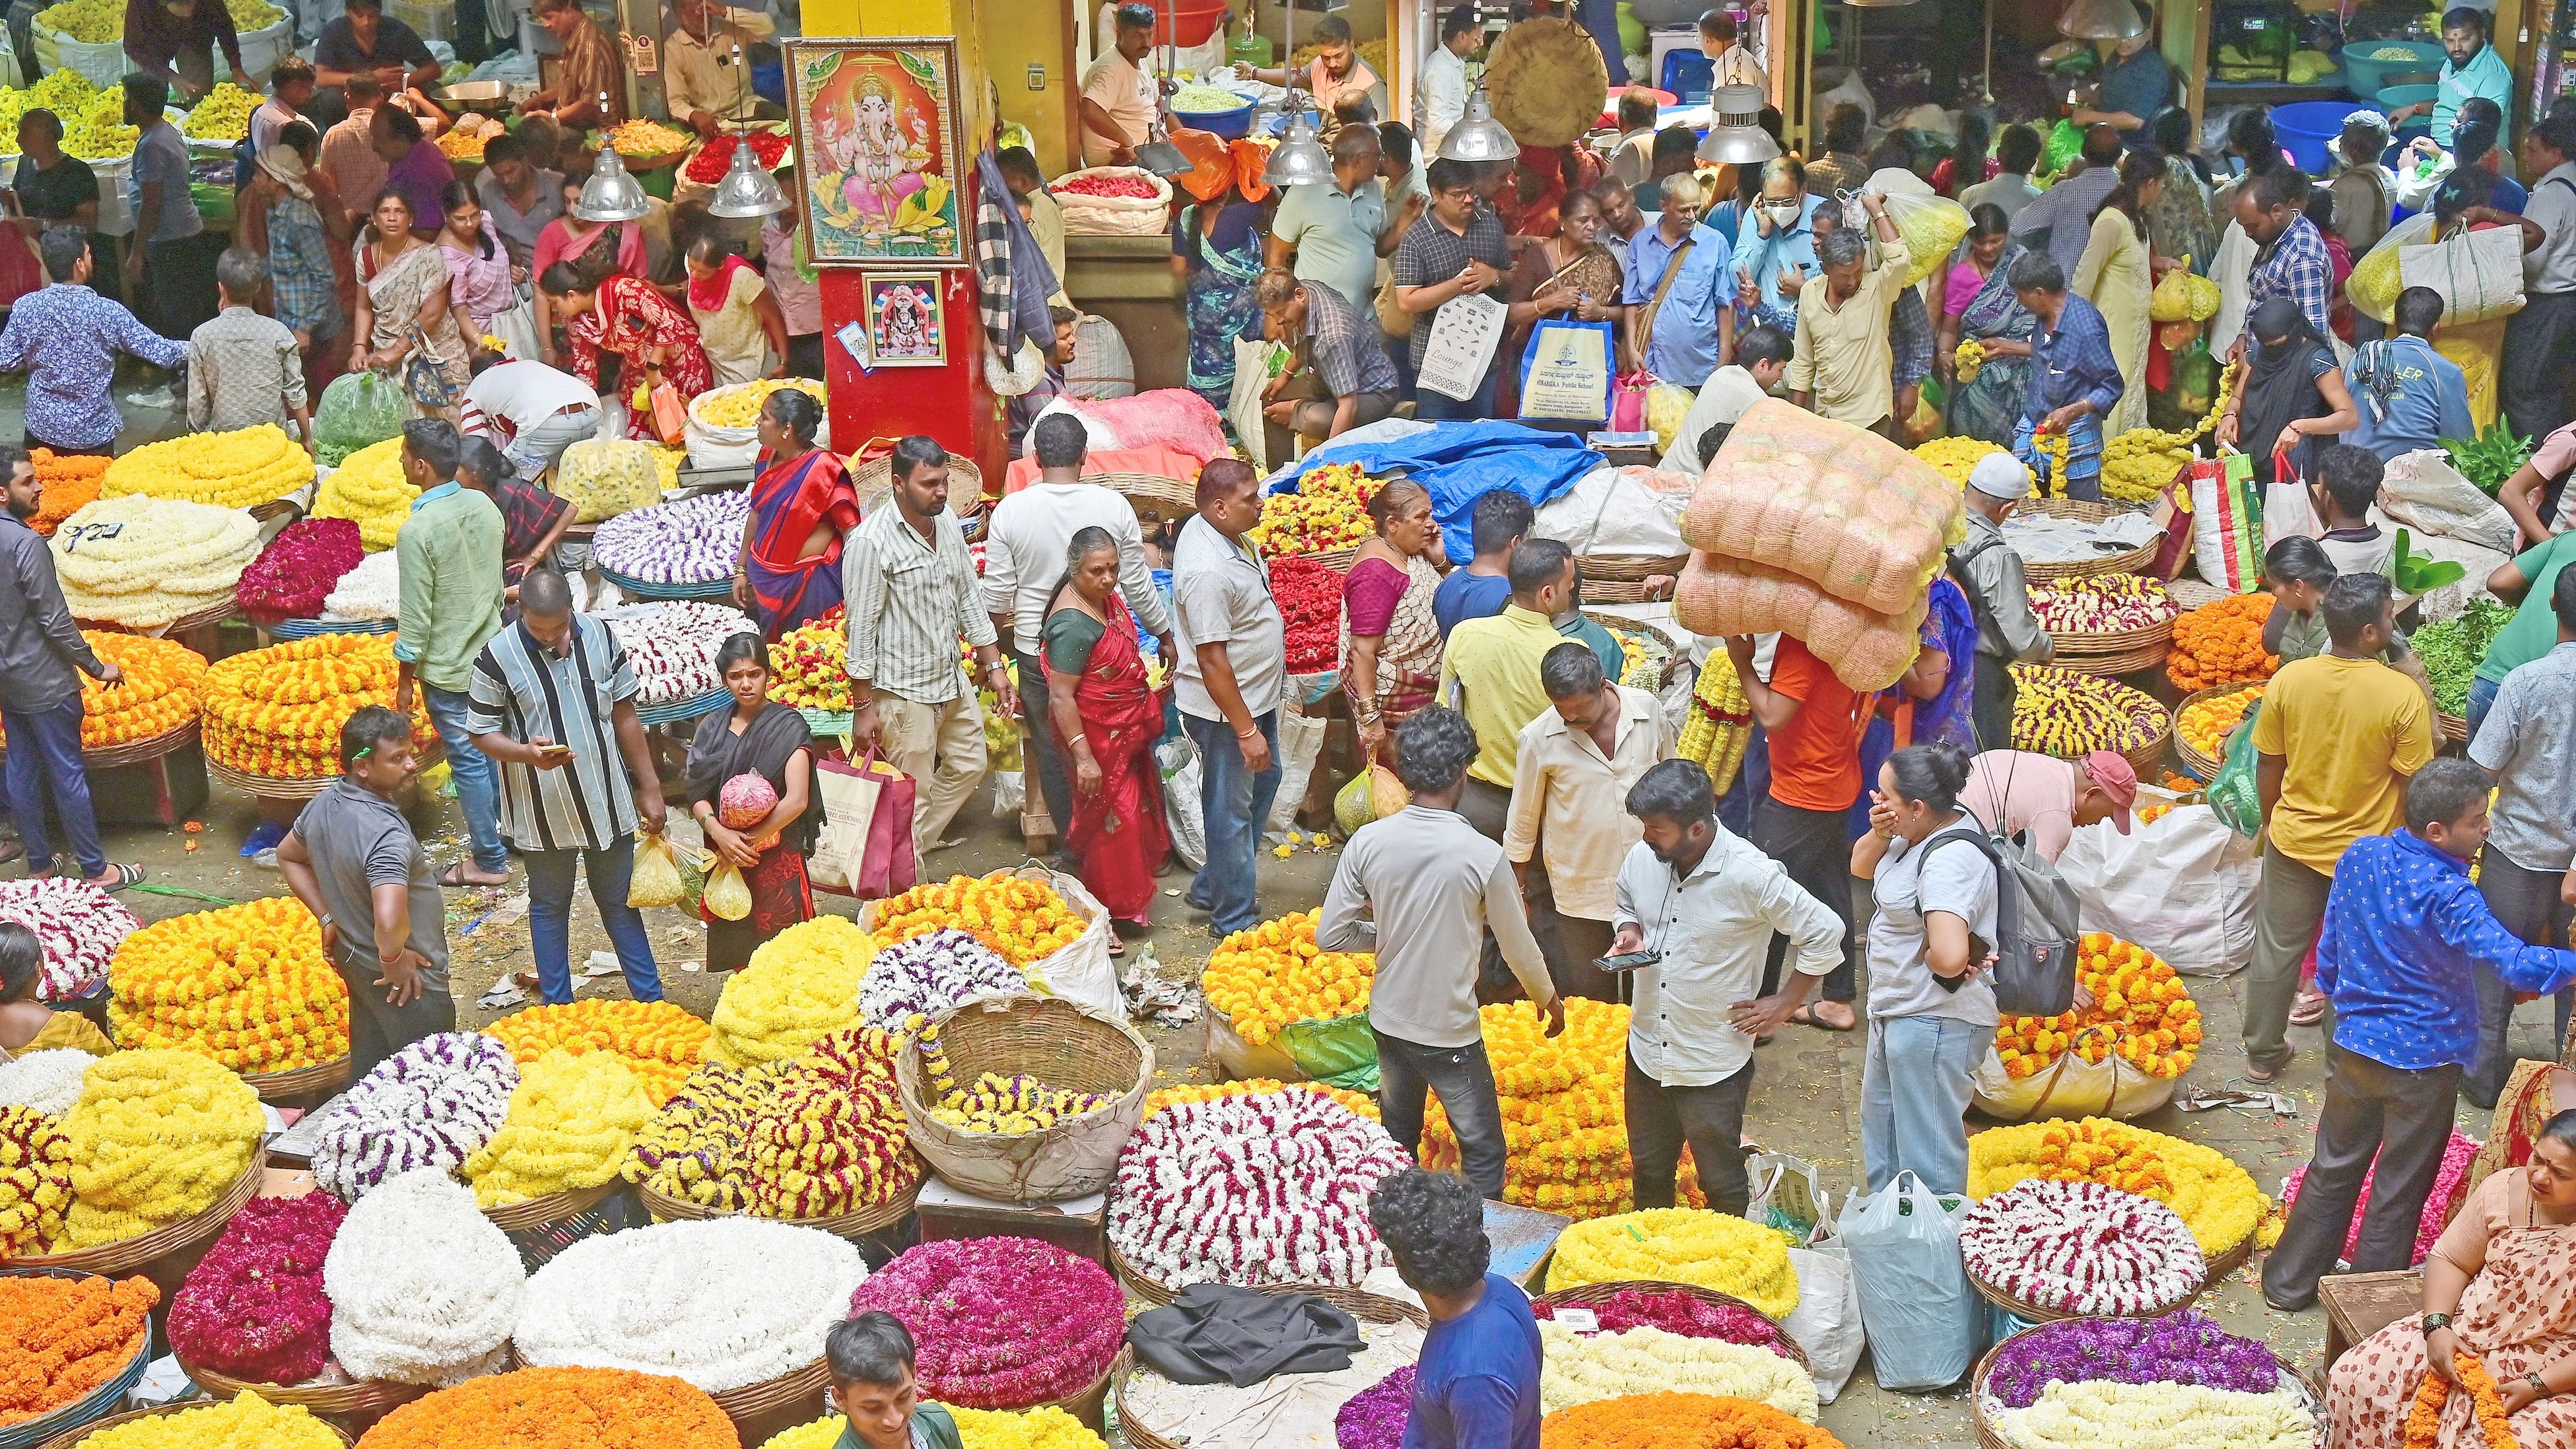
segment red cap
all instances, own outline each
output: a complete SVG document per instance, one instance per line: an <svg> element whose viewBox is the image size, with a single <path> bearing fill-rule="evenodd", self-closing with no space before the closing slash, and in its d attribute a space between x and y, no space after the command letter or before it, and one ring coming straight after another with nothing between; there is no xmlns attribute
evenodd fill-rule
<svg viewBox="0 0 2576 1449"><path fill-rule="evenodd" d="M2128 834L2132 826L2132 808L2138 795L2139 783L2134 768L2126 757L2116 752L2104 750L2087 754L2080 763L2080 771L2092 785L2102 790L2114 805L2112 820L2120 834Z"/></svg>

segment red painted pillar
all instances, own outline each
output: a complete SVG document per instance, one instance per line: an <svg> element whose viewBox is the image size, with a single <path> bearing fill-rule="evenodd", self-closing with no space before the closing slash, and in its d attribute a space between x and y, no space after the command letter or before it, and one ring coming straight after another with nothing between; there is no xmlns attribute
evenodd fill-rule
<svg viewBox="0 0 2576 1449"><path fill-rule="evenodd" d="M836 336L845 325L864 322L865 270L833 266L820 272L831 433L839 450L853 451L871 437L923 433L976 462L991 489L998 491L1006 458L1006 433L1001 402L984 384L985 352L973 268L940 269L942 310L947 331L947 361L939 367L879 368L866 373ZM970 229L974 214L971 171L963 215Z"/></svg>

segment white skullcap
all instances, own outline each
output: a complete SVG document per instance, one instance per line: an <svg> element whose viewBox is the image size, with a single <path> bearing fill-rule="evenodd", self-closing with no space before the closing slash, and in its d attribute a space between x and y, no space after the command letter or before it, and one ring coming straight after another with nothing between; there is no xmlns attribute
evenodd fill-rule
<svg viewBox="0 0 2576 1449"><path fill-rule="evenodd" d="M1979 493L1998 500L2021 501L2031 497L2031 471L2015 456L2006 451L1986 455L1975 465L1968 480L1969 486Z"/></svg>

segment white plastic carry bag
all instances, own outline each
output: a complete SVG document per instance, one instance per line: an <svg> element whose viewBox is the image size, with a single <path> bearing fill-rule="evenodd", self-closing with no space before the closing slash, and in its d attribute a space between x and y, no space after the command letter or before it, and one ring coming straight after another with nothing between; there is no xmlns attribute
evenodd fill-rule
<svg viewBox="0 0 2576 1449"><path fill-rule="evenodd" d="M2127 837L2106 825L2078 829L2058 862L2059 871L2080 897L2082 929L2105 932L2151 951L2185 975L2220 976L2249 963L2255 936L2255 895L2260 871L2252 842L2232 833L2208 805L2182 805L2158 820L2137 825Z"/></svg>
<svg viewBox="0 0 2576 1449"><path fill-rule="evenodd" d="M1186 735L1174 735L1157 746L1157 758L1162 779L1165 812L1173 857L1193 872L1203 867L1207 856L1201 800L1201 772L1196 750Z"/></svg>
<svg viewBox="0 0 2576 1449"><path fill-rule="evenodd" d="M2485 230L2459 229L2443 240L2429 245L2403 247L2398 253L2400 276L2403 287L2425 286L2440 293L2445 301L2443 321L2458 324L2474 323L2512 314L2525 305L2522 236L2517 228L2499 227Z"/></svg>
<svg viewBox="0 0 2576 1449"><path fill-rule="evenodd" d="M2459 473L2442 449L2427 449L2403 454L2386 462L2379 501L2381 509L2392 520L2419 534L2436 534L2509 554L2517 550L2520 532L2507 509Z"/></svg>
<svg viewBox="0 0 2576 1449"><path fill-rule="evenodd" d="M1805 1248L1792 1247L1787 1252L1798 1282L1799 1302L1781 1328L1806 1353L1821 1403L1834 1403L1855 1370L1866 1344L1862 1305L1850 1255L1839 1238L1822 1238Z"/></svg>
<svg viewBox="0 0 2576 1449"><path fill-rule="evenodd" d="M1279 715L1276 753L1281 767L1281 778L1264 827L1271 833L1295 828L1297 811L1304 799L1328 729L1325 719L1284 708Z"/></svg>
<svg viewBox="0 0 2576 1449"><path fill-rule="evenodd" d="M1969 1205L1964 1195L1935 1194L1911 1172L1902 1172L1882 1192L1853 1194L1841 1220L1844 1247L1849 1253L1879 1387L1902 1390L1944 1389L1966 1376L1984 1342L1986 1316L1967 1280L1957 1239Z"/></svg>

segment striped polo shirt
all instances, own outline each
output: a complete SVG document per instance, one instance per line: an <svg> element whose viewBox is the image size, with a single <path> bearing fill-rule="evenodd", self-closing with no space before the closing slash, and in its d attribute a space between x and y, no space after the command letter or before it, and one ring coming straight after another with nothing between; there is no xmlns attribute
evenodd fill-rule
<svg viewBox="0 0 2576 1449"><path fill-rule="evenodd" d="M615 740L613 708L636 697L640 687L628 655L605 622L576 612L566 652L559 656L539 642L519 620L492 637L476 657L470 681L467 728L475 734L497 733L524 744L540 737L571 748L573 760L559 768L541 771L524 764L496 762L501 786L502 832L519 850L605 850L632 833L638 822L630 774Z"/></svg>

